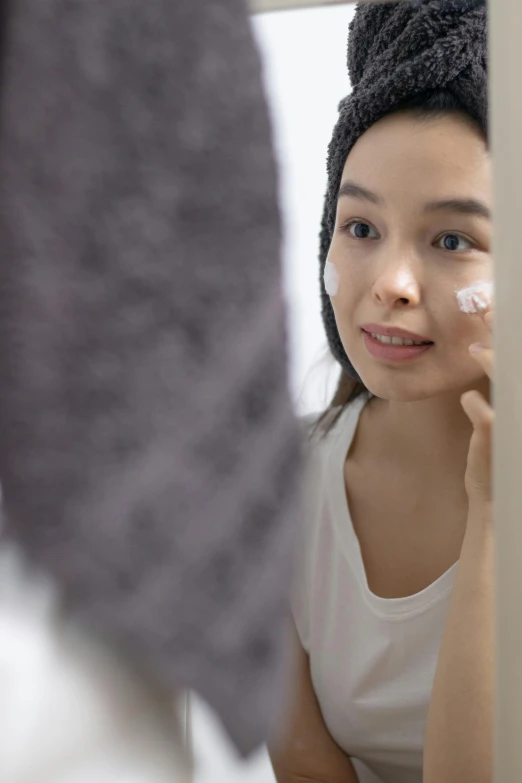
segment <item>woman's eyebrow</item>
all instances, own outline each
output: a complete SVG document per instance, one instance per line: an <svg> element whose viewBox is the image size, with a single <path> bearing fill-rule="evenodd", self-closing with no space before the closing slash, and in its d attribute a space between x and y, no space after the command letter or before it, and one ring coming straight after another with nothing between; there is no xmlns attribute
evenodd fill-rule
<svg viewBox="0 0 522 783"><path fill-rule="evenodd" d="M350 180L348 180L341 184L338 194L338 200L342 197L349 197L367 201L377 205L383 204L384 200L376 194L360 185Z"/></svg>
<svg viewBox="0 0 522 783"><path fill-rule="evenodd" d="M491 211L484 203L474 199L464 199L454 198L439 201L431 202L425 205L423 211L451 211L464 215L481 217L491 220Z"/></svg>
<svg viewBox="0 0 522 783"><path fill-rule="evenodd" d="M469 216L477 216L491 220L491 211L483 202L470 198L466 199L456 198L451 198L427 203L422 210L426 212L435 211L450 211ZM378 205L384 204L384 199L375 193L349 179L341 184L338 194L338 200L342 197L348 197L366 201Z"/></svg>

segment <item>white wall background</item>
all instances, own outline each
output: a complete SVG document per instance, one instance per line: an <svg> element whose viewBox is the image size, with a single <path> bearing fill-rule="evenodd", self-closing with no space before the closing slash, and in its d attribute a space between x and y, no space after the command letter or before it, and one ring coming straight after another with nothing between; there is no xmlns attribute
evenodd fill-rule
<svg viewBox="0 0 522 783"><path fill-rule="evenodd" d="M320 317L318 255L318 236L326 178L326 151L336 119L338 101L349 92L346 58L347 30L355 7L347 4L341 6L258 15L252 20L263 58L266 88L272 112L276 147L280 164L280 195L285 225L284 270L288 306L291 359L290 383L297 410L302 413L323 409L335 385L336 369L331 361L325 360L326 344ZM246 763L240 762L210 710L198 700L192 699L192 734L197 766L196 783L273 783L274 777L264 749Z"/></svg>
<svg viewBox="0 0 522 783"><path fill-rule="evenodd" d="M284 252L285 283L290 314L291 366L291 387L300 412L323 409L336 380L335 367L329 372L328 365L317 366L326 353L326 342L320 317L318 252L320 223L326 182L326 158L328 145L337 116L337 104L350 90L346 61L348 26L356 6L347 4L340 6L267 14L254 17L254 27L263 57L266 87L273 120L276 148L280 165L280 197L286 234Z"/></svg>

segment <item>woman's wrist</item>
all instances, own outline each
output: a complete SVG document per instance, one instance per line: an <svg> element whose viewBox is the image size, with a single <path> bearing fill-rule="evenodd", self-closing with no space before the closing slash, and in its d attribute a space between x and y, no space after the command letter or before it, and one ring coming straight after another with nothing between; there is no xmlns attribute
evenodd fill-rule
<svg viewBox="0 0 522 783"><path fill-rule="evenodd" d="M480 527L488 529L492 529L493 525L493 504L491 500L484 500L469 500L468 517L468 521L467 530L471 527L475 528Z"/></svg>

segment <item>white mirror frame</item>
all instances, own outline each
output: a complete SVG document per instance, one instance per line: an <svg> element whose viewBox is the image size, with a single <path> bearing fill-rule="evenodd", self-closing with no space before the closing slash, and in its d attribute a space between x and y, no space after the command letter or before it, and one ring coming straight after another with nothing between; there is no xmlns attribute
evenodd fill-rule
<svg viewBox="0 0 522 783"><path fill-rule="evenodd" d="M518 232L521 224L522 190L522 103L519 76L522 69L522 49L518 32L522 26L522 5L519 0L489 0L490 123L494 168L494 243L496 299L495 324L495 426L494 451L495 544L496 684L494 783L522 780L522 616L520 602L522 595L522 420L522 371L520 339L522 335L522 283L521 244Z"/></svg>
<svg viewBox="0 0 522 783"><path fill-rule="evenodd" d="M258 13L288 10L295 10L310 7L314 7L343 4L348 5L353 4L346 0L247 0L252 13ZM391 2L394 0L363 0L363 2Z"/></svg>
<svg viewBox="0 0 522 783"><path fill-rule="evenodd" d="M252 13L258 13L285 10L295 10L301 8L323 6L337 4L348 4L346 0L249 0L250 9Z"/></svg>

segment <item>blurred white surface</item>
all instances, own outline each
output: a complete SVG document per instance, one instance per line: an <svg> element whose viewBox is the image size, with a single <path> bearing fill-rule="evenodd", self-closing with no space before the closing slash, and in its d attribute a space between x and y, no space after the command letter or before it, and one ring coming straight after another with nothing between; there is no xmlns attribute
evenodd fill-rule
<svg viewBox="0 0 522 783"><path fill-rule="evenodd" d="M116 654L63 616L61 599L53 582L33 569L14 545L1 542L0 547L0 685L2 696L0 703L0 780L4 783L165 783L188 783L189 773L184 762L181 741L172 732L172 703L147 684L120 654Z"/></svg>
<svg viewBox="0 0 522 783"><path fill-rule="evenodd" d="M346 46L348 26L355 6L347 4L343 6L261 15L252 19L263 58L266 88L272 113L276 147L280 164L280 195L285 225L284 267L285 287L289 309L289 330L291 358L290 379L293 395L299 414L323 409L333 390L337 375L331 362L325 361L326 343L321 321L319 295L318 238L326 180L326 153L336 119L338 101L350 91L346 63ZM197 766L195 783L272 783L275 781L265 749L246 762L240 761L209 708L196 697L192 697L192 733Z"/></svg>
<svg viewBox="0 0 522 783"><path fill-rule="evenodd" d="M320 223L326 184L326 161L327 149L336 120L338 103L350 90L346 61L348 26L356 6L347 4L342 6L262 15L254 17L254 27L263 58L266 89L272 114L276 148L280 166L280 199L283 211L285 231L284 258L285 285L290 314L291 388L300 413L324 408L335 382L336 372L328 373L328 365L316 366L326 355L326 342L320 317L318 252Z"/></svg>

